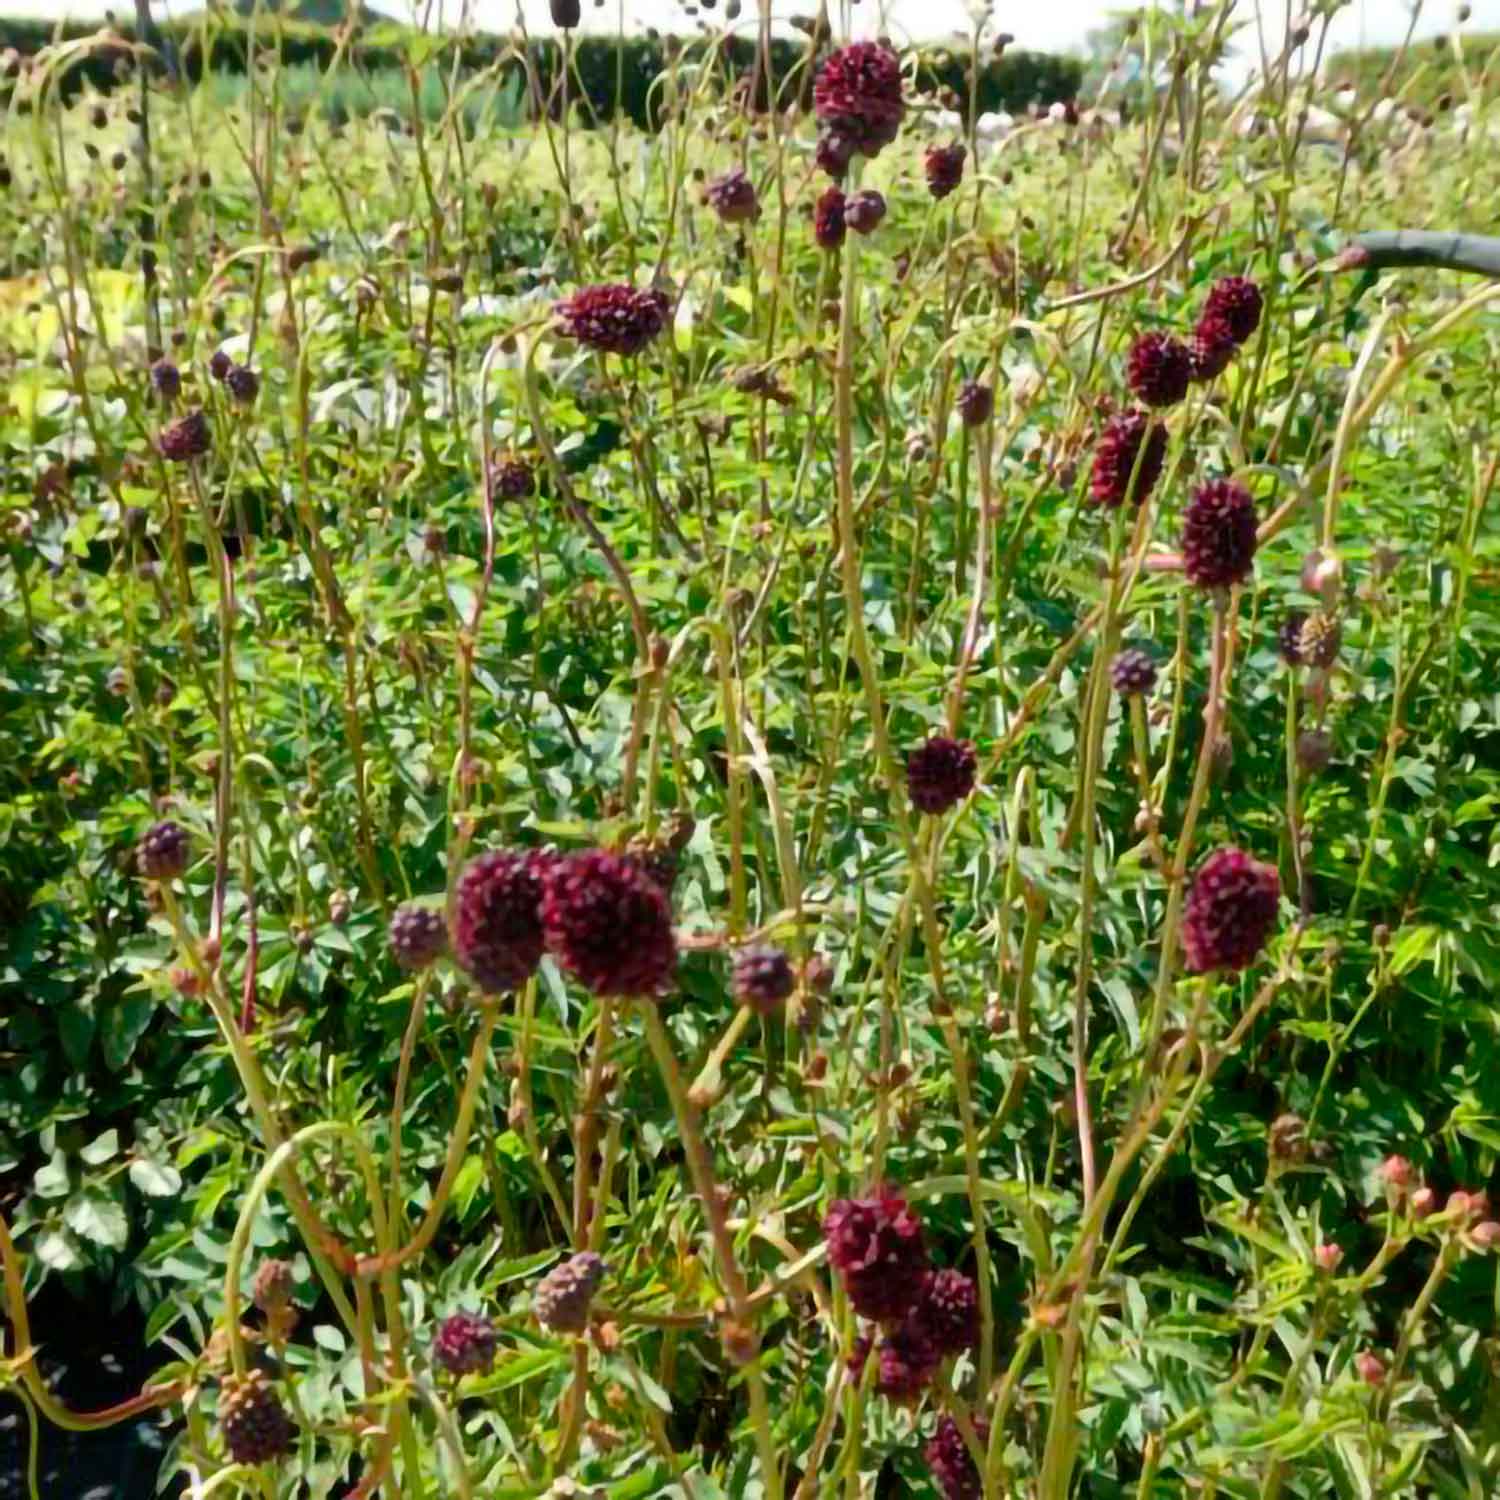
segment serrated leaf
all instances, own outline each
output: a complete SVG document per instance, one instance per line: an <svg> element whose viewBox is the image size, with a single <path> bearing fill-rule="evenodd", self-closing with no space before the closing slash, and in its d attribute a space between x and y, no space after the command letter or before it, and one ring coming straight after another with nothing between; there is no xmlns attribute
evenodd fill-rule
<svg viewBox="0 0 1500 1500"><path fill-rule="evenodd" d="M128 1220L123 1208L115 1199L95 1190L85 1189L68 1200L64 1210L64 1223L82 1239L109 1249L122 1250L130 1237Z"/></svg>
<svg viewBox="0 0 1500 1500"><path fill-rule="evenodd" d="M132 1161L129 1168L129 1177L133 1185L145 1195L155 1197L168 1197L180 1193L182 1186L181 1174L173 1167L145 1157Z"/></svg>

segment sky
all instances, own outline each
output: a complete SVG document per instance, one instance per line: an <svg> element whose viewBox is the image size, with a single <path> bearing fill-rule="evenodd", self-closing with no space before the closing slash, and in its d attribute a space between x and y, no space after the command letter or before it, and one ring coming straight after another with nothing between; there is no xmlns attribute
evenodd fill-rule
<svg viewBox="0 0 1500 1500"><path fill-rule="evenodd" d="M1012 32L1019 47L1058 51L1081 47L1088 32L1117 11L1141 9L1141 0L990 0L991 29ZM927 40L969 31L969 3L985 4L985 0L856 0L854 11L856 31L889 30L893 37ZM1372 45L1399 41L1409 21L1411 0L1350 0L1335 21L1332 36L1335 46ZM607 0L597 9L593 0L582 0L586 27L615 28L621 5L629 27L689 31L696 23L683 9L684 0ZM466 3L475 22L486 29L504 29L513 24L519 4L531 31L548 31L548 0L431 0L452 24ZM0 0L0 12L23 15L88 17L100 15L111 6L128 14L134 0ZM1441 34L1454 25L1457 0L1424 0L1416 34L1420 37ZM1500 30L1500 0L1470 0L1471 15L1465 30ZM1280 33L1288 0L1258 0L1270 33ZM777 17L814 14L818 0L772 0ZM152 0L157 15L200 9L202 0ZM413 14L412 0L374 0L380 9L407 17ZM725 0L714 0L698 14L714 22L722 18ZM741 26L750 24L757 12L757 0L742 0ZM1238 0L1237 14L1252 19L1257 0ZM1256 51L1253 26L1243 34L1247 51ZM1290 0L1298 14L1313 7L1305 0ZM830 0L830 14L838 12L835 0ZM686 1L703 7L703 0Z"/></svg>

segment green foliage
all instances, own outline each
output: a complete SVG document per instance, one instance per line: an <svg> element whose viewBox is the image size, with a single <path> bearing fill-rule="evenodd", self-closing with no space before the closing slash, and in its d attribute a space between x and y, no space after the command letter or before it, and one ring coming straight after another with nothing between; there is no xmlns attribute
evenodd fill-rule
<svg viewBox="0 0 1500 1500"><path fill-rule="evenodd" d="M1500 1491L1491 1210L1435 1212L1450 1191L1500 1184L1500 542L1493 447L1500 312L1477 283L1447 274L1342 275L1334 256L1356 228L1480 226L1500 191L1496 106L1483 89L1467 136L1368 135L1356 156L1298 140L1299 88L1266 90L1262 131L1241 135L1202 76L1121 132L1035 125L971 155L957 194L926 197L918 114L857 180L888 198L884 223L831 256L811 240L811 122L735 106L736 60L684 52L628 109L659 129L510 128L530 91L456 42L373 26L334 68L331 37L288 22L262 71L148 85L151 153L136 154L139 89L32 93L6 123L0 326L0 1026L0 1203L27 1291L57 1277L140 1305L174 1428L167 1466L225 1494L336 1495L383 1466L393 1494L757 1495L805 1473L809 1492L936 1494L920 1452L942 1409L995 1422L989 1495L1480 1496ZM604 1005L548 960L516 996L483 998L451 960L408 974L385 938L398 904L440 905L469 855L490 847L662 849L676 834L679 965L670 993ZM903 1406L845 1378L861 1327L820 1239L829 1204L883 1183L908 1192L934 1263L975 1276L988 1294L984 1336ZM1224 374L1169 411L1165 473L1139 512L1089 505L1090 460L1141 330L1190 332L1215 279L1253 276L1268 312ZM1180 890L1207 851L1232 842L1279 871L1277 928L1246 973L1183 974ZM1182 511L1202 479L1237 474L1264 526L1252 577L1220 598L1185 584ZM676 301L671 326L636 359L602 358L558 336L552 305L584 285L658 277ZM224 1374L263 1355L300 1432L295 1452L254 1478L231 1471L216 1421ZM975 742L978 787L941 817L911 815L903 756L948 731ZM589 1243L608 1263L589 1334L576 1340L533 1317L538 1279ZM783 1014L738 1007L731 955L752 938L787 948L798 984ZM455 1380L432 1357L436 1325L459 1308L496 1321L495 1368ZM1342 625L1332 668L1290 667L1277 652L1286 612L1322 608ZM189 831L193 858L180 881L142 880L135 844L162 817ZM152 389L141 251L154 250L162 344L184 382L172 405ZM739 164L758 188L760 217L726 226L699 181ZM1114 695L1108 668L1122 643L1150 649L1161 675L1145 702ZM52 1411L8 1299L0 1376ZM164 461L163 427L201 407L212 449L192 465ZM256 1269L273 1256L292 1265L293 1313L249 1305ZM485 456L532 464L535 493L486 505ZM995 385L994 419L964 427L953 396L967 378ZM260 375L246 403L210 373L216 352ZM1333 740L1326 769L1298 768L1298 734L1319 725ZM1068 75L1038 71L990 108L1062 91ZM614 49L578 58L591 93ZM910 59L918 83L961 66Z"/></svg>
<svg viewBox="0 0 1500 1500"><path fill-rule="evenodd" d="M1489 93L1500 76L1500 34L1470 33L1459 30L1452 34L1415 42L1398 55L1395 47L1344 50L1333 55L1326 68L1327 74L1339 84L1352 83L1365 97L1381 92L1398 97L1407 104L1432 112L1467 100L1476 92L1481 98Z"/></svg>

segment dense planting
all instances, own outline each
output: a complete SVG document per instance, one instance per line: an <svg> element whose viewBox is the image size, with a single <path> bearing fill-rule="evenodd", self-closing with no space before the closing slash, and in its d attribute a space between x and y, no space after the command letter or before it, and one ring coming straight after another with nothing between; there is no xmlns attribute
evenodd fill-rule
<svg viewBox="0 0 1500 1500"><path fill-rule="evenodd" d="M134 77L107 97L55 87L81 53L63 46L8 77L0 495L0 1253L5 1273L0 1385L48 1422L90 1427L156 1411L171 1435L165 1470L217 1495L393 1495L1485 1496L1500 1485L1496 1400L1500 986L1500 625L1493 441L1500 286L1341 253L1362 228L1481 229L1499 190L1500 111L1477 78L1463 119L1437 128L1367 99L1332 140L1308 138L1316 32L1277 40L1264 89L1230 104L1212 83L1228 9L1152 30L1150 107L1121 120L1106 93L1005 124L953 120L899 51L820 40L805 107L767 113L731 70L675 63L663 76L661 131L587 130L559 106L532 133L473 132L461 88L407 120L340 127L288 107L273 60L225 113L209 87ZM80 1416L46 1388L48 1342L27 1303L56 1280L143 1313L157 1375L125 1406Z"/></svg>

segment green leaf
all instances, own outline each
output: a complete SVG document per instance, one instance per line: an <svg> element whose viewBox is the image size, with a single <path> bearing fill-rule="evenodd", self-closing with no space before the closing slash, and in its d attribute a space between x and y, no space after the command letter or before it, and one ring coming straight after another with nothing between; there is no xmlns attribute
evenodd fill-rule
<svg viewBox="0 0 1500 1500"><path fill-rule="evenodd" d="M104 1007L100 1018L99 1031L101 1048L107 1067L117 1072L125 1068L134 1054L137 1044L148 1028L155 1012L153 1001L136 997L128 997Z"/></svg>
<svg viewBox="0 0 1500 1500"><path fill-rule="evenodd" d="M128 1221L124 1210L116 1200L97 1190L85 1189L68 1200L64 1210L64 1221L80 1238L109 1249L122 1250L130 1237Z"/></svg>
<svg viewBox="0 0 1500 1500"><path fill-rule="evenodd" d="M112 1159L119 1151L118 1131L112 1128L106 1131L80 1150L79 1155L84 1162L92 1166L102 1165Z"/></svg>
<svg viewBox="0 0 1500 1500"><path fill-rule="evenodd" d="M131 1162L128 1175L133 1185L144 1194L153 1197L170 1197L180 1192L182 1187L182 1176L175 1168L148 1158L140 1157Z"/></svg>
<svg viewBox="0 0 1500 1500"><path fill-rule="evenodd" d="M76 1245L70 1236L59 1230L50 1230L39 1236L36 1242L35 1252L39 1261L52 1270L62 1272L78 1269L83 1263Z"/></svg>

